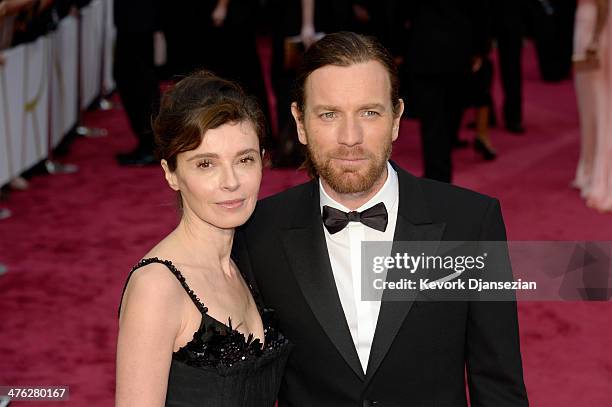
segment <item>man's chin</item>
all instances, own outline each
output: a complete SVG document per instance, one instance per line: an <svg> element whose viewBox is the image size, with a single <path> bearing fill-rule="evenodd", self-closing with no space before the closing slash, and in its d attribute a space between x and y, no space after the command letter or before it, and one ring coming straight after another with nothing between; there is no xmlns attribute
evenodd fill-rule
<svg viewBox="0 0 612 407"><path fill-rule="evenodd" d="M366 177L358 172L352 171L343 171L339 172L334 172L332 176L325 180L335 192L347 194L352 193L359 193L363 192L371 187L370 183L368 182Z"/></svg>
<svg viewBox="0 0 612 407"><path fill-rule="evenodd" d="M336 181L341 182L344 180L360 180L364 179L367 172L362 170L351 168L333 168L329 175Z"/></svg>

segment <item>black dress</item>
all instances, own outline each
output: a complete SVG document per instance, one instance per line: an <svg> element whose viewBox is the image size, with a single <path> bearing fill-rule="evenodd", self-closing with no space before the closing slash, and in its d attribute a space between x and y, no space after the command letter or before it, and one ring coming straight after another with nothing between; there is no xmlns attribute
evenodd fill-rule
<svg viewBox="0 0 612 407"><path fill-rule="evenodd" d="M274 405L279 389L283 372L290 350L291 345L276 328L272 310L263 308L251 284L247 282L262 318L265 338L265 344L262 349L259 339L254 339L252 334L247 338L240 332L232 328L231 319L225 324L208 315L206 307L189 287L180 271L169 261L156 258L147 258L134 265L130 275L139 268L152 263L164 264L177 278L202 315L202 321L192 340L173 354L169 374L166 402L166 406L182 407L203 406L226 407L261 407Z"/></svg>

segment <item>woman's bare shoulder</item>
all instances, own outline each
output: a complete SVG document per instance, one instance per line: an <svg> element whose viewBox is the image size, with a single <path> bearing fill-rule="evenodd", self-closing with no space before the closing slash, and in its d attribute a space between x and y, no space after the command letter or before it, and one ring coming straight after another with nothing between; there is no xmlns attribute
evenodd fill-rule
<svg viewBox="0 0 612 407"><path fill-rule="evenodd" d="M121 311L123 315L126 307L146 308L170 311L171 312L180 310L185 293L173 271L166 264L154 261L138 266L131 274L126 286L122 301ZM144 257L145 260L150 257Z"/></svg>

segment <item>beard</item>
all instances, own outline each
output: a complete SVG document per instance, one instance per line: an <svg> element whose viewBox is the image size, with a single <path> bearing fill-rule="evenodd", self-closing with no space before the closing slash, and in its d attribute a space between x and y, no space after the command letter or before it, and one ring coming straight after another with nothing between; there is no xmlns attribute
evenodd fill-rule
<svg viewBox="0 0 612 407"><path fill-rule="evenodd" d="M328 153L323 153L317 146L310 143L306 145L307 149L307 156L318 175L336 192L340 194L349 194L366 192L370 190L383 174L392 151L392 141L389 139L377 154L366 150L359 146L353 147L349 147L341 146ZM337 159L363 159L367 160L367 166L359 168L338 162Z"/></svg>

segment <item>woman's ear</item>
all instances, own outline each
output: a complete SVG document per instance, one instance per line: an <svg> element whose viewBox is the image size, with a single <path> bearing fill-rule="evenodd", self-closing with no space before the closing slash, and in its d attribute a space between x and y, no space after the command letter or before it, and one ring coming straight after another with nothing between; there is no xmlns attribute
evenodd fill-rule
<svg viewBox="0 0 612 407"><path fill-rule="evenodd" d="M178 183L177 177L175 172L174 172L169 169L167 161L164 159L161 160L161 165L163 169L165 177L166 180L169 186L175 191L179 191L180 189Z"/></svg>

